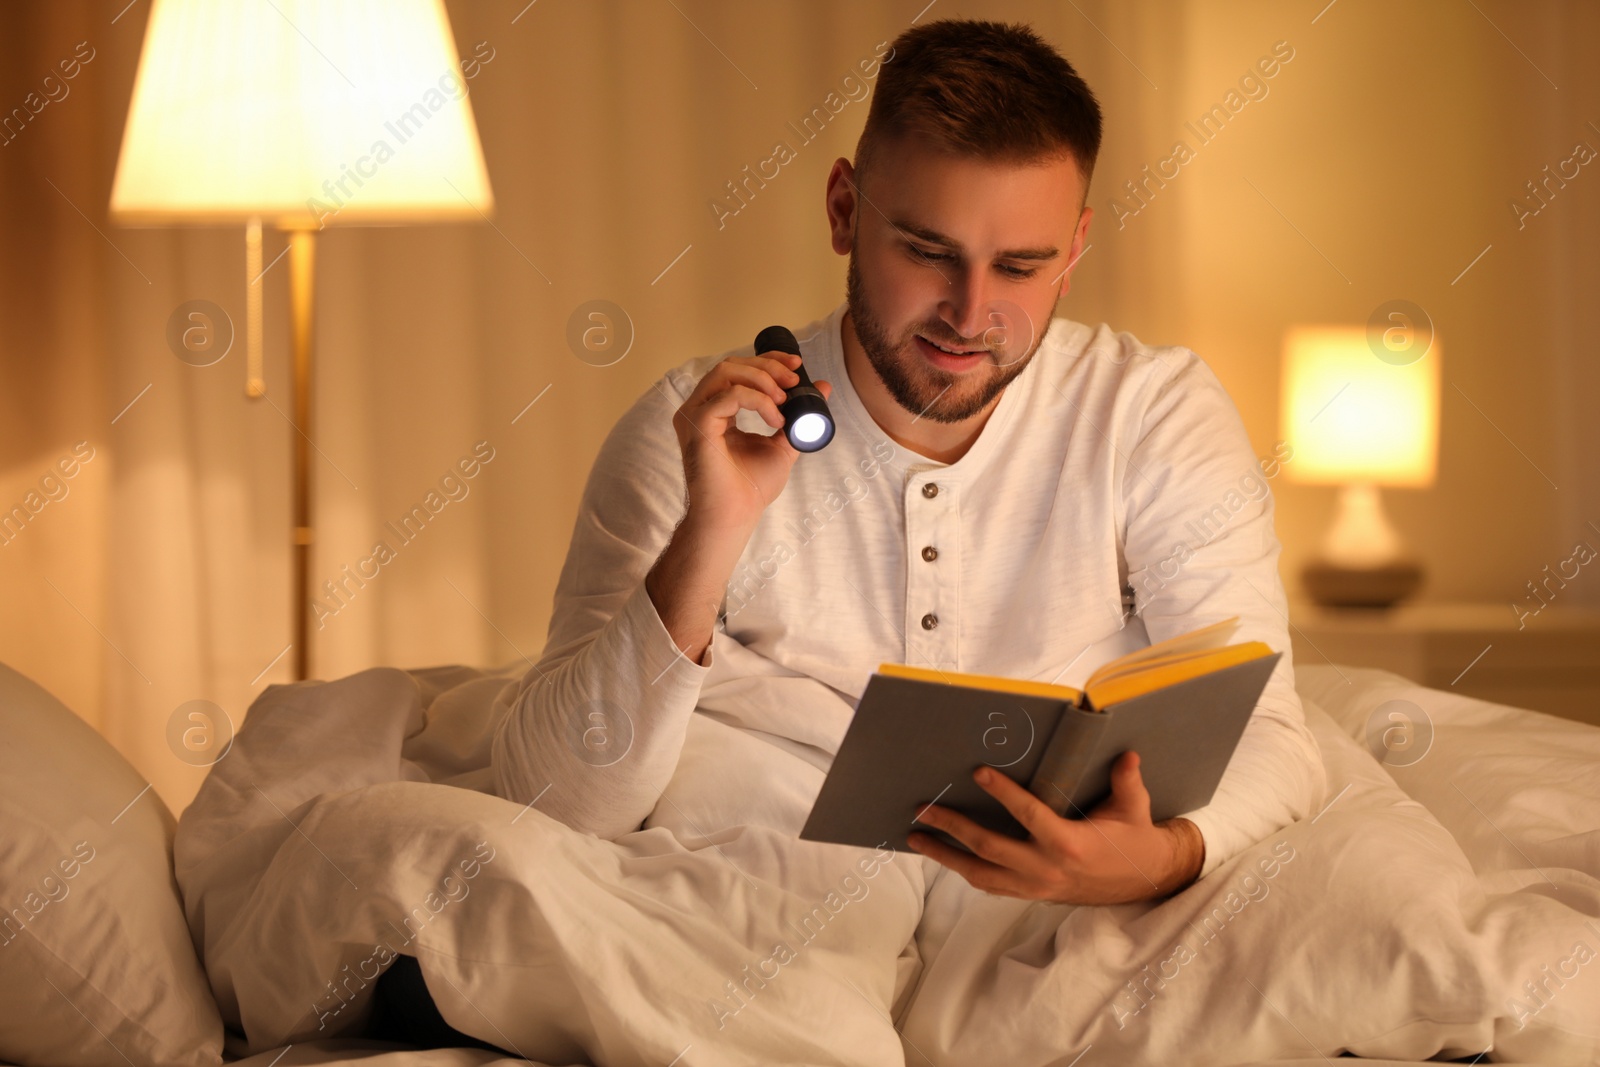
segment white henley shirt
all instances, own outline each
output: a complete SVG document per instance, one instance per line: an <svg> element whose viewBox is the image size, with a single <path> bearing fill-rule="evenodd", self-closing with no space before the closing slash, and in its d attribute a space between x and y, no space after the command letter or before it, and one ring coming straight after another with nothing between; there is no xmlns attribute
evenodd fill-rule
<svg viewBox="0 0 1600 1067"><path fill-rule="evenodd" d="M1081 686L1093 668L1119 654L1229 616L1242 620L1234 640L1260 640L1283 652L1211 803L1188 814L1206 841L1202 876L1244 848L1313 811L1326 789L1321 760L1294 688L1272 496L1231 399L1206 364L1188 348L1144 345L1130 334L1054 317L1029 367L1008 386L972 448L953 464L939 463L892 442L870 416L844 369L841 305L796 332L810 377L831 382L836 435L826 449L797 458L784 491L764 514L732 577L711 645L698 664L677 650L642 581L686 512L685 477L671 417L705 373L726 356L754 354L748 346L669 369L610 431L590 473L555 596L547 644L493 741L496 791L581 831L613 839L669 816L653 816L664 796L679 788L718 789L694 755L691 719L705 715L826 769L871 673L885 661ZM758 780L725 815L795 825L815 795L785 801L799 813L764 816ZM735 425L753 433L775 432L756 413L744 410ZM735 699L703 700L717 681ZM674 781L694 770L698 784Z"/></svg>

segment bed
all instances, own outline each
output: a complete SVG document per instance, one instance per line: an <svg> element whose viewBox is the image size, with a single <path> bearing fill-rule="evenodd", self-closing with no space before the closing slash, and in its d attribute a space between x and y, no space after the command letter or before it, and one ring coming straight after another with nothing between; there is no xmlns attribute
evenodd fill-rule
<svg viewBox="0 0 1600 1067"><path fill-rule="evenodd" d="M828 927L776 962L764 945L763 916L814 904L849 856L824 851L816 868L772 869L790 832L780 820L682 841L661 828L602 843L490 792L487 737L516 689L517 668L374 669L336 681L268 687L180 825L133 769L87 725L30 680L0 665L0 810L7 826L0 875L0 1060L17 1064L300 1064L681 1063L1317 1064L1341 1054L1377 1063L1460 1062L1597 1063L1600 1047L1600 728L1419 686L1387 672L1328 665L1299 667L1296 679L1329 776L1324 806L1165 901L1089 909L988 898L950 878L928 897L916 936L898 956L871 948L895 942L912 882L887 861L821 915ZM401 954L415 959L448 1024L497 1048L421 1049L363 1038L377 976Z"/></svg>

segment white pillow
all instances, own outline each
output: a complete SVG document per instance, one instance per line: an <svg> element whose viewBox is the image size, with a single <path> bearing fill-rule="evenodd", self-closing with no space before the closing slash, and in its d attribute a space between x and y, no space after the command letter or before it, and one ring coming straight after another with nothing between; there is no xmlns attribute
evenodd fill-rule
<svg viewBox="0 0 1600 1067"><path fill-rule="evenodd" d="M0 665L0 827L0 1030L0 1059L15 1063L76 1067L217 1064L222 1054L222 1024L190 938L170 864L174 819L159 797L110 744L50 694L10 668Z"/></svg>
<svg viewBox="0 0 1600 1067"><path fill-rule="evenodd" d="M1407 794L1425 805L1455 837L1481 876L1543 868L1568 868L1600 880L1600 728L1538 712L1491 703L1457 693L1424 687L1391 672L1347 667L1296 668L1299 692L1319 703L1347 734L1370 749L1391 777ZM1494 884L1513 884L1517 879L1499 878Z"/></svg>

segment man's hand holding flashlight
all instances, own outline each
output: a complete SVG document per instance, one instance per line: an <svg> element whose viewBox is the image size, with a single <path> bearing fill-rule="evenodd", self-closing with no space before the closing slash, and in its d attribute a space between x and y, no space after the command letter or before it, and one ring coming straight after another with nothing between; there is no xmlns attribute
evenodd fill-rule
<svg viewBox="0 0 1600 1067"><path fill-rule="evenodd" d="M684 458L690 517L704 528L752 531L764 511L781 492L799 454L781 431L785 421L778 408L786 400L786 390L798 383L799 356L777 351L750 356L724 358L705 375L674 416L674 426ZM734 422L739 410L752 409L779 432L768 436L736 429ZM831 382L815 382L826 398L831 395Z"/></svg>
<svg viewBox="0 0 1600 1067"><path fill-rule="evenodd" d="M779 407L799 378L795 371L801 357L776 350L745 357L726 357L710 370L674 414L673 423L683 457L688 499L687 513L646 578L646 589L666 629L687 659L702 664L730 578L766 507L778 497L800 452L786 439ZM739 410L754 410L778 432L768 436L736 429L734 422ZM825 398L831 396L831 382L814 382Z"/></svg>

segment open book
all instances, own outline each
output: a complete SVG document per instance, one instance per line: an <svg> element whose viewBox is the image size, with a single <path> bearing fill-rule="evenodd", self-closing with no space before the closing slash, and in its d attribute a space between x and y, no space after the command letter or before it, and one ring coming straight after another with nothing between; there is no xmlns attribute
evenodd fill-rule
<svg viewBox="0 0 1600 1067"><path fill-rule="evenodd" d="M1226 644L1239 623L1234 617L1149 646L1104 664L1091 675L1083 690L1042 682L884 663L871 677L801 835L802 839L909 851L905 836L915 828L963 848L955 839L914 819L929 801L960 812L982 826L1021 839L1028 834L1001 804L973 780L972 771L986 763L1024 785L1058 815L1079 819L1110 793L1110 768L1122 751L1137 750L1155 822L1208 805L1280 654L1259 641Z"/></svg>

